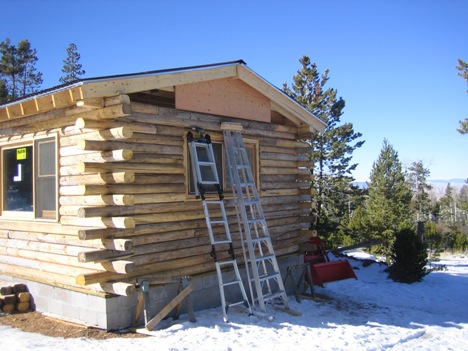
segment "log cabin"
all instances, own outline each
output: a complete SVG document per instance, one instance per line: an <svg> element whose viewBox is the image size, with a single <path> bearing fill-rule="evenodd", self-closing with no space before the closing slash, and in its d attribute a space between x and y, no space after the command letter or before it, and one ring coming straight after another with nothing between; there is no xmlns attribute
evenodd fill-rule
<svg viewBox="0 0 468 351"><path fill-rule="evenodd" d="M187 147L187 134L193 127L202 128L210 134L219 168L220 181L226 189L225 203L233 233L237 225L226 182L222 122L240 125L277 257L282 267L299 262L298 245L309 237L311 199L309 145L305 142L316 131L324 131L324 123L253 71L242 60L207 65L84 79L0 105L1 204L0 213L0 279L26 283L31 291L36 309L69 320L110 330L126 327L132 323L136 304L135 283L140 276L190 276L195 286L190 298L196 309L219 305L219 293L202 204L195 196ZM166 286L159 289L157 302L162 306L173 297L176 287ZM240 243L233 242L241 262Z"/></svg>

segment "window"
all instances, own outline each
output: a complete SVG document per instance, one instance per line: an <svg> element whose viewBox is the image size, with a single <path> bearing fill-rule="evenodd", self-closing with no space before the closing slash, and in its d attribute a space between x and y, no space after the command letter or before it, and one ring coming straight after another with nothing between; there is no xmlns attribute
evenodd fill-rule
<svg viewBox="0 0 468 351"><path fill-rule="evenodd" d="M57 200L56 149L56 143L55 138L49 138L45 139L40 139L12 147L2 147L2 215L17 218L56 219Z"/></svg>
<svg viewBox="0 0 468 351"><path fill-rule="evenodd" d="M223 187L225 193L231 191L231 183L227 166L225 159L226 156L223 142L212 141L213 151L216 163L218 175L219 180ZM255 143L244 141L247 153L250 163L252 170L253 175L257 183L257 161L256 152L257 148ZM188 155L188 172L189 182L188 191L190 195L195 195L195 187L190 159L190 155ZM215 186L207 185L209 186L205 186L205 194L218 194Z"/></svg>

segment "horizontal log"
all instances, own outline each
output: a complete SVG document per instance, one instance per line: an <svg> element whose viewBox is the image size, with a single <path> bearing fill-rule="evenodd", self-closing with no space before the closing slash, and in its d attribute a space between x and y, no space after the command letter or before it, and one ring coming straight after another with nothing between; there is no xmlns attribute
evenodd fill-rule
<svg viewBox="0 0 468 351"><path fill-rule="evenodd" d="M82 155L91 153L96 152L101 152L98 150L91 150L91 151L79 149L77 145L70 145L66 146L62 144L61 143L59 153L61 157L73 156L78 155Z"/></svg>
<svg viewBox="0 0 468 351"><path fill-rule="evenodd" d="M68 206L104 206L108 205L119 206L126 206L134 204L134 197L131 195L87 195L83 196L61 196L59 201L61 205Z"/></svg>
<svg viewBox="0 0 468 351"><path fill-rule="evenodd" d="M269 138L261 137L258 139L261 146L265 145L266 146L275 146L285 148L290 148L295 149L293 148L311 147L308 145L301 141L292 140L288 140L277 138Z"/></svg>
<svg viewBox="0 0 468 351"><path fill-rule="evenodd" d="M2 230L9 232L10 231L17 231L34 232L66 235L77 236L79 231L82 228L76 227L69 227L63 226L58 223L51 223L34 221L28 222L29 221L7 220L5 218L2 222Z"/></svg>
<svg viewBox="0 0 468 351"><path fill-rule="evenodd" d="M132 110L131 105L125 103L102 108L90 111L87 111L73 115L74 119L74 123L77 119L82 118L92 120L98 120L113 119L128 116L132 114Z"/></svg>
<svg viewBox="0 0 468 351"><path fill-rule="evenodd" d="M116 228L120 229L133 228L135 227L135 222L134 218L130 217L100 217L84 218L80 218L69 216L61 216L61 223L65 225L75 225L92 227L111 228Z"/></svg>
<svg viewBox="0 0 468 351"><path fill-rule="evenodd" d="M117 260L109 262L103 262L102 264L88 263L82 263L77 261L77 255L71 256L41 251L43 252L34 251L25 249L9 248L4 247L0 248L0 252L2 255L6 255L14 257L19 257L33 260L59 264L65 266L73 266L96 270L102 270L125 274L130 273L134 270L135 266L134 262Z"/></svg>
<svg viewBox="0 0 468 351"><path fill-rule="evenodd" d="M79 162L99 163L110 162L119 162L128 161L133 158L133 150L123 149L125 150L116 150L97 152L87 153L79 155L67 156L62 156L60 159L60 166L66 166L75 165Z"/></svg>
<svg viewBox="0 0 468 351"><path fill-rule="evenodd" d="M134 253L131 251L127 251L105 250L97 250L95 251L90 251L82 252L78 253L78 261L83 263L88 262L97 262L108 261L111 259L121 258L126 257L130 257Z"/></svg>
<svg viewBox="0 0 468 351"><path fill-rule="evenodd" d="M86 173L99 172L97 173L108 172L117 168L121 171L135 171L133 172L138 173L173 174L185 174L185 168L183 165L173 164L142 163L126 162L127 163L110 164L100 163L102 164L83 162L79 162L76 168L79 173Z"/></svg>
<svg viewBox="0 0 468 351"><path fill-rule="evenodd" d="M165 155L179 155L183 154L183 146L169 146L154 144L149 144L135 143L128 141L100 141L82 140L78 142L78 147L82 150L87 150L102 151L109 150L126 149L130 149L134 152L142 152L158 154Z"/></svg>
<svg viewBox="0 0 468 351"><path fill-rule="evenodd" d="M158 214L135 215L133 217L135 221L136 225L152 223L160 223L177 221L181 221L198 219L205 218L204 212L200 211L191 211L189 212L182 212Z"/></svg>
<svg viewBox="0 0 468 351"><path fill-rule="evenodd" d="M170 241L187 239L192 238L196 236L196 229L191 229L179 230L160 233L141 235L136 236L131 238L135 246L140 246L150 244L155 244Z"/></svg>
<svg viewBox="0 0 468 351"><path fill-rule="evenodd" d="M280 147L272 146L260 146L260 152L276 153L281 154L297 155L299 154L296 149L288 149Z"/></svg>
<svg viewBox="0 0 468 351"><path fill-rule="evenodd" d="M131 141L135 143L151 144L155 144L173 146L178 146L183 147L184 143L184 139L178 136L174 136L162 135L158 134L156 135L152 135L141 133L134 133Z"/></svg>
<svg viewBox="0 0 468 351"><path fill-rule="evenodd" d="M300 155L292 154L270 153L272 152L260 152L259 155L260 160L272 160L291 161L299 161L300 159Z"/></svg>
<svg viewBox="0 0 468 351"><path fill-rule="evenodd" d="M156 193L152 194L137 194L133 195L135 205L142 204L155 204L164 202L185 201L186 197L185 193L180 194L170 193L164 193L162 194Z"/></svg>
<svg viewBox="0 0 468 351"><path fill-rule="evenodd" d="M88 240L104 238L110 239L115 238L127 238L141 235L161 233L172 231L179 231L189 229L206 227L206 223L205 219L198 219L200 220L195 220L180 222L154 223L139 225L131 229L122 229L117 231L112 229L97 228L89 229L83 228L79 230L78 235L81 240ZM131 239L135 241L135 238Z"/></svg>
<svg viewBox="0 0 468 351"><path fill-rule="evenodd" d="M47 273L58 274L62 276L70 276L71 278L78 275L86 273L94 273L95 271L84 268L73 267L69 266L64 266L59 264L43 262L19 257L6 256L0 255L0 267L6 264L16 267L15 272L22 269L27 269L34 270L40 273L45 274ZM67 280L71 283L73 280ZM7 271L10 275L12 273Z"/></svg>
<svg viewBox="0 0 468 351"><path fill-rule="evenodd" d="M112 282L110 283L103 283L99 284L102 290L108 293L123 296L130 296L135 294L136 292L136 288L134 284L127 283L123 282Z"/></svg>
<svg viewBox="0 0 468 351"><path fill-rule="evenodd" d="M169 126L184 128L190 128L197 126L207 131L221 131L221 122L230 122L239 123L239 119L211 115L172 109L161 108L159 115L144 112L140 112L138 107L132 102L133 114L125 119L136 121L143 123L154 123L163 124ZM295 133L291 133L275 130L275 125L250 121L241 122L244 128L243 135L262 136L276 138L295 140Z"/></svg>
<svg viewBox="0 0 468 351"><path fill-rule="evenodd" d="M150 163L177 164L181 164L181 166L184 162L184 158L183 155L168 155L164 156L147 153L135 153L133 156L132 162L141 163Z"/></svg>
<svg viewBox="0 0 468 351"><path fill-rule="evenodd" d="M173 193L185 193L185 186L182 184L123 184L119 185L84 185L62 186L60 190L60 194L69 196L76 195L106 195L115 193L120 194L135 194L135 196L138 194L166 194L166 198L170 198ZM185 201L185 194L184 197L180 201ZM163 199L162 201L166 202L169 200Z"/></svg>
<svg viewBox="0 0 468 351"><path fill-rule="evenodd" d="M78 246L96 249L109 249L123 251L131 250L133 247L133 243L131 239L99 239L84 241L79 239L77 235L73 236L67 235L45 233L26 231L13 230L9 232L8 238L11 239L23 240L44 243L58 244L70 246Z"/></svg>
<svg viewBox="0 0 468 351"><path fill-rule="evenodd" d="M119 206L93 207L79 208L75 209L75 213L81 218L92 217L130 216L140 214L159 213L163 213L194 210L203 211L201 202L155 202L148 204L136 204L132 206Z"/></svg>
<svg viewBox="0 0 468 351"><path fill-rule="evenodd" d="M114 172L94 174L89 174L73 176L64 176L60 177L60 185L64 186L75 185L94 185L117 184L124 184L133 183L135 180L135 176L134 172L126 171L128 172Z"/></svg>
<svg viewBox="0 0 468 351"><path fill-rule="evenodd" d="M177 259L169 261L159 263L161 264L156 265L152 263L150 264L138 267L133 273L126 275L117 274L112 272L100 272L83 274L76 277L76 284L83 286L98 283L102 283L115 280L119 280L146 275L163 272L167 270L175 269L184 267L197 266L195 265L206 263L204 255L199 255L187 258Z"/></svg>
<svg viewBox="0 0 468 351"><path fill-rule="evenodd" d="M76 257L79 252L84 251L91 251L95 249L82 247L63 244L51 243L44 243L28 240L6 239L0 239L0 247L7 248L18 249L22 249L31 251L42 252L64 255Z"/></svg>
<svg viewBox="0 0 468 351"><path fill-rule="evenodd" d="M280 174L282 175L276 174L264 174L260 176L261 185L265 182L287 183L292 183L296 182L297 175L293 174L289 175Z"/></svg>
<svg viewBox="0 0 468 351"><path fill-rule="evenodd" d="M147 184L176 183L185 184L185 175L183 174L159 174L155 175L147 174L136 174L135 177L134 183L137 184Z"/></svg>
<svg viewBox="0 0 468 351"><path fill-rule="evenodd" d="M297 161L292 161L274 160L260 160L260 167L274 167L287 168L296 169L297 167Z"/></svg>
<svg viewBox="0 0 468 351"><path fill-rule="evenodd" d="M98 120L100 121L92 120L87 120L82 118L78 118L75 123L75 127L79 129L95 129L99 130L105 128L129 127L134 133L157 134L157 127L154 125L137 123L133 123L123 122L120 118L118 121L104 120Z"/></svg>
<svg viewBox="0 0 468 351"><path fill-rule="evenodd" d="M262 182L261 185L261 190L282 189L297 189L302 188L308 185L307 183L291 182L287 182L283 183L279 182Z"/></svg>
<svg viewBox="0 0 468 351"><path fill-rule="evenodd" d="M279 196L292 196L297 195L299 194L299 190L297 188L295 189L277 189L265 190L261 191L260 196L264 197Z"/></svg>
<svg viewBox="0 0 468 351"><path fill-rule="evenodd" d="M308 169L290 168L285 168L267 167L263 167L259 170L261 175L266 174L310 174L310 172Z"/></svg>

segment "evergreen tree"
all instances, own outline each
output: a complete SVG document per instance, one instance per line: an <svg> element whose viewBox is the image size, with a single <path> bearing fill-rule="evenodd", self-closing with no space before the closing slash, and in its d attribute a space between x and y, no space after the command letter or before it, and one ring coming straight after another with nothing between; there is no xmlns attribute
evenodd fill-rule
<svg viewBox="0 0 468 351"><path fill-rule="evenodd" d="M371 239L380 240L383 244L377 247L377 252L384 255L389 256L391 247L395 237L395 233L400 229L411 226L411 192L406 181L397 153L385 138L378 160L373 165L368 186L368 197L366 203L366 214L369 225L368 234Z"/></svg>
<svg viewBox="0 0 468 351"><path fill-rule="evenodd" d="M36 50L31 48L31 45L28 40L22 40L16 47L10 43L8 38L0 44L0 77L4 82L7 92L7 100L12 100L26 95L38 91L42 82L42 73L36 71L35 65L38 60Z"/></svg>
<svg viewBox="0 0 468 351"><path fill-rule="evenodd" d="M315 63L311 63L309 57L303 56L299 61L302 66L293 77L293 82L290 89L285 82L283 86L283 91L311 112L317 117L326 123L326 130L322 133L315 132L310 142L312 151L309 155L315 166L311 171L315 177L312 185L317 191L315 208L316 222L313 226L318 230L319 234L327 238L327 234L335 231L343 217L349 209L350 196L354 193L349 184L354 180L350 174L358 165L351 163L353 151L363 145L364 141L355 141L363 135L354 131L352 123L345 123L340 125L340 118L343 113L345 102L342 98L337 96L337 89L324 88L329 79L329 69L325 70L323 74L320 74Z"/></svg>
<svg viewBox="0 0 468 351"><path fill-rule="evenodd" d="M392 264L389 268L389 277L396 281L410 284L416 282L421 281L428 272L425 267L428 262L427 259L427 254L425 246L415 232L409 229L404 229L397 232L395 236L396 238L392 246Z"/></svg>
<svg viewBox="0 0 468 351"><path fill-rule="evenodd" d="M415 219L417 222L421 221L425 221L429 219L430 215L431 207L431 201L428 193L432 190L432 186L427 183L427 179L430 175L429 169L424 167L423 161L417 161L412 163L408 170L407 177L407 181L413 195L413 206L415 214Z"/></svg>
<svg viewBox="0 0 468 351"><path fill-rule="evenodd" d="M467 83L468 85L468 62L466 62L460 59L458 59L458 64L455 68L459 71L458 75L462 77ZM456 130L461 134L468 134L468 118L463 119L465 120L459 122L460 124L459 128Z"/></svg>
<svg viewBox="0 0 468 351"><path fill-rule="evenodd" d="M439 216L440 220L448 227L455 230L456 225L456 221L455 210L456 206L454 189L449 182L445 190L444 196L439 199L439 207L440 205Z"/></svg>
<svg viewBox="0 0 468 351"><path fill-rule="evenodd" d="M81 57L77 50L77 46L73 43L70 43L67 49L67 58L63 62L63 66L62 71L65 75L58 80L64 84L73 82L79 80L79 77L85 74L85 72L82 68L82 66L79 62Z"/></svg>
<svg viewBox="0 0 468 351"><path fill-rule="evenodd" d="M7 84L5 79L0 79L0 104L6 102L8 98L8 93Z"/></svg>

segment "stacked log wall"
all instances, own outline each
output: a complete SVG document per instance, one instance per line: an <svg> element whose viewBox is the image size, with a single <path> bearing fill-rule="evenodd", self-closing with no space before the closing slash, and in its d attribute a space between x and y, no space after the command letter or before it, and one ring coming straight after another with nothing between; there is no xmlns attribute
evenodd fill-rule
<svg viewBox="0 0 468 351"><path fill-rule="evenodd" d="M51 284L101 292L110 292L124 295L131 293L134 278L150 274L173 275L192 275L215 271L201 202L187 195L186 163L187 159L185 135L194 126L201 127L214 136L221 138L220 122L242 123L244 137L258 141L260 194L276 254L282 256L297 252L299 243L308 235L310 204L310 161L303 154L308 151L307 144L298 141L298 127L247 121L132 103L130 107L109 107L77 115L74 124L56 129L59 133L60 172L59 181L60 223L50 223L25 225L20 222L2 222L0 237L0 266L5 272L15 269L33 280L44 279ZM238 229L232 200L227 195L227 209L234 238ZM235 244L238 259L242 259L240 244Z"/></svg>

